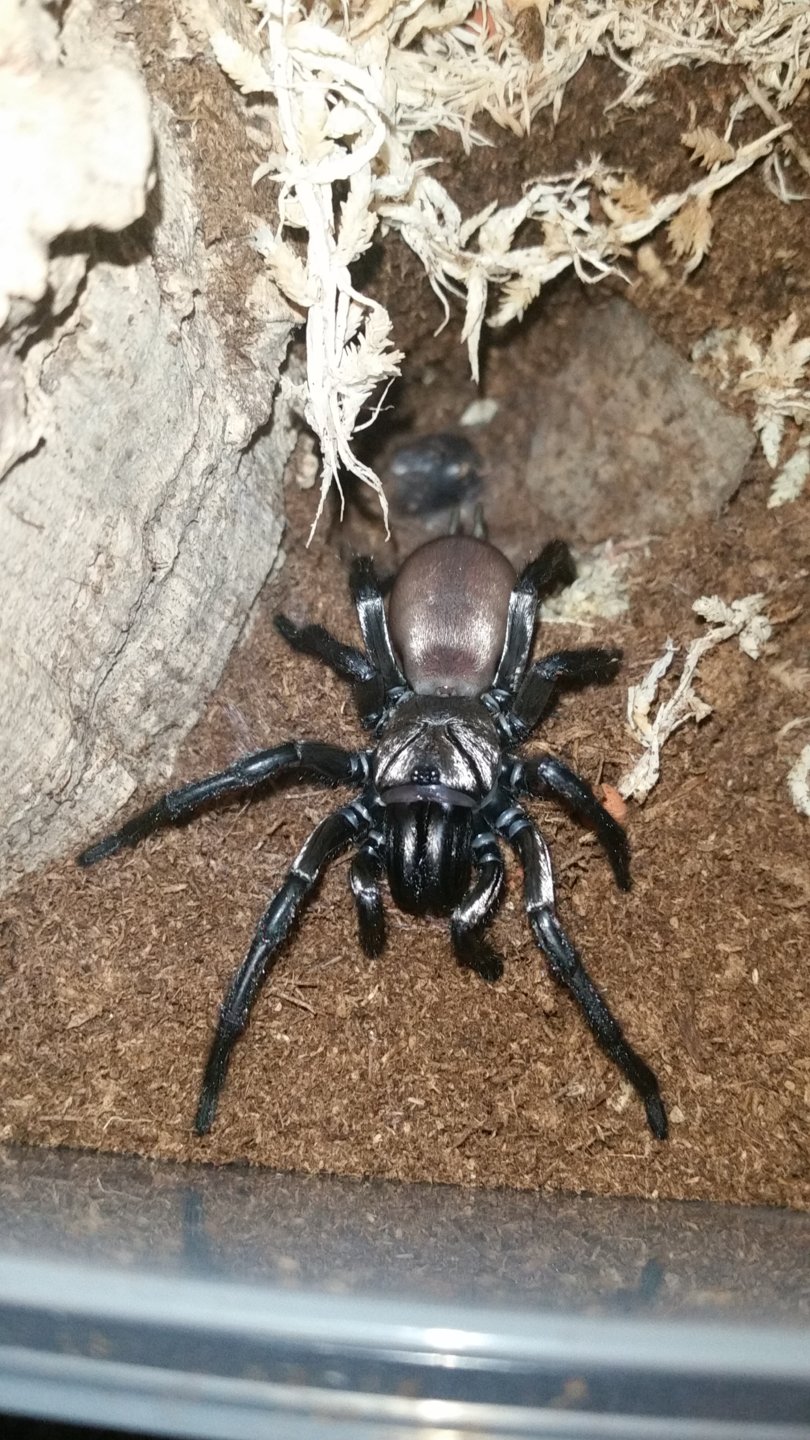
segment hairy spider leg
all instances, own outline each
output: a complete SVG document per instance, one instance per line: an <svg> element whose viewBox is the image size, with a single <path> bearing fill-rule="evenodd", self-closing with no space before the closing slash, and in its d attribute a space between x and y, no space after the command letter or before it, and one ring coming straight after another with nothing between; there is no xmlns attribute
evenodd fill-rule
<svg viewBox="0 0 810 1440"><path fill-rule="evenodd" d="M358 648L341 642L324 627L315 623L298 626L285 615L279 614L274 617L275 627L293 649L321 660L341 678L350 681L368 681L374 677L374 669L366 657Z"/></svg>
<svg viewBox="0 0 810 1440"><path fill-rule="evenodd" d="M504 835L516 851L524 872L524 903L537 944L545 954L552 976L567 988L579 1005L598 1043L631 1083L644 1103L649 1126L656 1139L665 1140L668 1132L667 1119L656 1076L628 1042L602 996L591 980L577 952L557 918L551 860L545 842L524 811L517 805L503 811L494 823L497 832Z"/></svg>
<svg viewBox="0 0 810 1440"><path fill-rule="evenodd" d="M561 684L576 686L610 682L620 669L622 651L614 648L587 647L575 650L554 652L532 665L519 685L511 708L505 717L514 738L524 738L539 722L548 706L556 687Z"/></svg>
<svg viewBox="0 0 810 1440"><path fill-rule="evenodd" d="M383 597L384 585L377 576L370 557L358 557L352 564L350 586L367 652L341 642L320 624L297 625L284 615L275 616L275 625L294 650L318 658L342 678L354 683L356 700L362 722L367 728L375 729L384 717L391 697L409 688L394 654L389 635Z"/></svg>
<svg viewBox="0 0 810 1440"><path fill-rule="evenodd" d="M513 694L524 674L531 648L538 604L542 596L571 584L576 577L576 568L568 545L559 539L548 543L537 557L526 565L518 577L509 600L506 630L503 649L491 690L496 693Z"/></svg>
<svg viewBox="0 0 810 1440"><path fill-rule="evenodd" d="M283 614L275 616L276 629L297 652L309 655L323 662L341 678L353 683L361 722L368 729L375 729L384 715L386 708L386 690L381 678L360 649L341 642L322 626L314 623L298 627Z"/></svg>
<svg viewBox="0 0 810 1440"><path fill-rule="evenodd" d="M409 686L396 658L390 638L382 591L371 557L359 556L352 563L350 574L350 589L357 610L360 627L369 660L381 679L386 692L408 690Z"/></svg>
<svg viewBox="0 0 810 1440"><path fill-rule="evenodd" d="M357 911L359 936L362 949L369 958L374 958L382 954L386 941L386 928L380 880L384 870L384 859L382 851L383 838L379 831L372 830L354 857L350 869L350 883Z"/></svg>
<svg viewBox="0 0 810 1440"><path fill-rule="evenodd" d="M234 975L221 1008L217 1029L205 1070L195 1124L196 1133L203 1135L209 1131L215 1116L219 1095L225 1079L233 1045L246 1026L252 1005L272 959L276 954L303 906L310 897L326 865L339 853L367 832L369 816L361 802L354 801L333 812L316 826L291 866L285 880L263 915L248 953Z"/></svg>
<svg viewBox="0 0 810 1440"><path fill-rule="evenodd" d="M451 916L451 938L459 964L474 971L487 981L497 981L503 973L503 961L482 932L492 917L501 894L504 870L502 855L495 834L487 827L480 830L473 840L473 855L478 877Z"/></svg>
<svg viewBox="0 0 810 1440"><path fill-rule="evenodd" d="M620 889L629 890L631 883L629 868L629 847L625 831L598 800L588 782L551 754L542 754L523 761L512 760L512 773L517 775L511 786L515 793L526 793L535 797L553 796L563 801L573 815L591 826L604 849ZM505 766L508 774L510 763L508 759Z"/></svg>
<svg viewBox="0 0 810 1440"><path fill-rule="evenodd" d="M279 746L242 757L226 770L166 793L147 809L132 818L119 829L85 850L76 858L79 866L88 867L126 847L133 847L157 828L184 823L212 801L231 794L252 789L287 771L298 769L307 771L328 784L362 784L368 775L368 763L364 753L353 753L334 745L318 742L289 742Z"/></svg>

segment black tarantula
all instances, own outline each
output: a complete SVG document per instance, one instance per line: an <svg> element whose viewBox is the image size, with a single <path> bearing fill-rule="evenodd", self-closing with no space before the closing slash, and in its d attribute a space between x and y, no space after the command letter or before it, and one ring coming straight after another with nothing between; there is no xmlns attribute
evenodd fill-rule
<svg viewBox="0 0 810 1440"><path fill-rule="evenodd" d="M618 672L620 651L595 647L556 652L529 664L539 598L575 579L574 565L567 544L553 540L517 577L505 555L483 539L456 534L425 543L406 560L393 581L387 618L382 590L369 558L354 561L350 583L365 649L342 643L319 624L296 625L280 614L275 624L294 649L317 658L354 685L361 721L376 739L372 748L349 752L332 744L294 741L241 758L230 769L169 792L119 830L81 853L78 863L86 867L140 840L162 825L181 823L218 798L262 786L282 772L302 771L329 785L353 786L360 794L321 820L305 843L260 921L256 935L226 994L204 1075L195 1126L200 1135L210 1130L234 1043L244 1029L257 992L271 962L330 860L349 846L356 847L350 873L362 948L368 956L379 956L386 942L380 880L385 874L395 904L413 914L448 914L456 959L490 982L500 978L503 963L484 934L502 889L503 865L499 841L508 841L518 856L524 874L524 903L534 935L555 979L571 991L599 1043L639 1093L654 1137L666 1139L667 1118L655 1075L629 1044L557 918L549 847L519 802L518 796L553 796L593 827L622 889L630 887L626 836L581 777L548 753L520 759L513 752L539 723L558 686L606 682Z"/></svg>

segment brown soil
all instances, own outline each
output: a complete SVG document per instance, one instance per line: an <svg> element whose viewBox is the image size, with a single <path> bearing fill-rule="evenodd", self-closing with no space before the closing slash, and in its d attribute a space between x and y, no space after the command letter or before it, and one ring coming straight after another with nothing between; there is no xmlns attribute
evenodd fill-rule
<svg viewBox="0 0 810 1440"><path fill-rule="evenodd" d="M715 525L686 526L635 564L630 614L583 637L625 646L623 685L566 698L533 745L552 748L592 779L614 781L635 756L624 725L625 682L638 680L671 635L683 642L699 632L690 602L705 593L731 598L763 590L776 628L766 655L755 664L730 643L705 659L698 689L715 707L708 722L682 729L665 749L663 778L645 807L629 810L635 884L628 897L616 891L594 840L551 806L532 807L554 849L562 918L635 1045L656 1069L674 1122L667 1145L651 1140L641 1110L592 1041L568 997L556 990L530 937L514 867L493 935L508 964L496 987L456 968L443 922L415 920L389 908L389 944L384 958L370 963L358 951L345 859L335 863L265 987L234 1061L213 1134L201 1142L190 1131L212 1023L225 986L290 858L335 798L301 782L208 815L84 874L68 860L27 881L2 907L0 966L0 1135L8 1140L356 1175L810 1207L807 827L790 803L785 776L807 733L790 724L807 716L809 498L773 512L765 507L768 477L757 462L743 491ZM177 781L228 765L238 754L296 735L360 743L348 689L315 664L292 656L271 627L276 608L325 621L346 639L356 634L345 582L345 549L373 542L388 568L421 537L418 525L401 526L383 556L379 526L365 506L304 549L314 496L290 489L289 563L263 596L252 627L177 765ZM746 322L764 330L806 301L810 266L798 243L798 207L782 207L750 176L717 201L715 250L693 280L663 293L638 285L633 296L681 350L713 324ZM598 134L608 159L642 171L640 156L673 156L691 96L703 106L733 78L669 75L658 104L640 118L604 111L612 76L595 65L578 77L553 138L540 121L530 148L517 146L508 184L502 156L452 157L469 208L517 179L588 153ZM517 562L548 538L522 490L537 368L560 361L575 290L557 286L523 330L489 346L486 390L503 404L480 441L487 465L486 505L492 536ZM472 394L454 329L431 339L437 316L430 293L398 250L376 278L381 291L394 294L415 354L397 400L397 427L428 431L454 421ZM545 648L584 639L556 627ZM653 176L670 189L675 173Z"/></svg>
<svg viewBox="0 0 810 1440"><path fill-rule="evenodd" d="M534 807L556 855L561 913L634 1042L656 1068L675 1121L668 1145L657 1145L565 995L557 993L529 936L514 872L493 933L508 962L504 980L493 988L454 966L445 925L389 911L390 941L384 958L370 963L358 952L345 861L336 862L262 994L246 1037L239 1045L214 1132L201 1142L189 1131L216 1004L266 902L310 828L335 801L301 782L252 803L209 814L85 875L67 861L30 881L4 906L2 1113L5 1139L403 1178L808 1205L807 1108L810 1097L806 955L808 887L802 820L791 807L784 779L797 739L780 733L805 704L785 683L807 653L807 622L796 613L806 588L807 506L767 511L762 484L754 482L717 526L682 532L639 567L630 617L598 628L593 637L625 645L629 680L641 676L668 636L693 636L692 597L717 590L732 597L762 588L779 623L767 656L755 664L730 645L706 659L700 685L716 712L700 729L684 728L666 749L663 779L644 809L630 808L635 884L629 897L616 892L593 840L548 805ZM290 558L178 766L178 779L220 768L241 753L290 736L321 736L354 745L360 736L346 687L316 664L292 657L271 627L277 606L327 622L346 638L354 634L342 563L328 540L303 550L310 500L291 494ZM624 692L618 686L565 699L541 739L588 776L614 780L633 755L623 722ZM526 521L500 511L495 487L487 502L495 538ZM494 456L502 447L496 424L486 434Z"/></svg>

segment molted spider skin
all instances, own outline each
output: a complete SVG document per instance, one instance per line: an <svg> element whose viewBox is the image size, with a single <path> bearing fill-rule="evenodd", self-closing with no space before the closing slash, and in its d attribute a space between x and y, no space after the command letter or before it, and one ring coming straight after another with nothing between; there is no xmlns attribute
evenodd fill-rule
<svg viewBox="0 0 810 1440"><path fill-rule="evenodd" d="M370 559L359 557L352 566L351 587L364 644L362 649L339 641L320 625L298 626L278 615L278 630L297 651L318 658L354 686L361 722L374 736L372 748L349 752L331 744L294 741L244 757L229 769L173 790L78 856L86 867L140 841L160 826L184 822L213 800L248 791L284 773L299 772L325 784L352 787L356 797L331 812L311 833L260 921L254 938L227 991L204 1073L195 1127L203 1135L213 1122L235 1042L246 1026L257 991L325 868L340 851L355 847L349 878L357 910L360 944L368 956L380 955L386 942L381 880L386 876L393 902L409 913L450 915L450 936L457 961L490 982L498 979L504 966L485 934L501 894L504 872L501 845L510 844L524 872L524 906L534 936L555 979L571 993L598 1043L639 1093L654 1137L667 1138L667 1119L655 1074L629 1044L557 917L550 851L518 798L527 795L558 799L595 830L621 888L630 887L627 837L581 778L551 754L520 758L514 751L538 724L560 686L610 682L619 669L620 651L594 647L554 653L529 664L539 598L571 582L576 574L567 545L553 540L517 576L505 556L482 539L455 534L419 547L395 578L390 600L390 632L380 585Z"/></svg>
<svg viewBox="0 0 810 1440"><path fill-rule="evenodd" d="M430 516L445 512L476 497L481 490L480 457L468 438L448 432L420 436L398 447L391 458L388 469L392 506L402 514Z"/></svg>

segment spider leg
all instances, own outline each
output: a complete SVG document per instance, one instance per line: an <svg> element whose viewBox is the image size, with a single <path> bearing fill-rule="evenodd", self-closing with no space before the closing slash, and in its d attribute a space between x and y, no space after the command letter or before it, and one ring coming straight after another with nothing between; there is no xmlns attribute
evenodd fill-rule
<svg viewBox="0 0 810 1440"><path fill-rule="evenodd" d="M382 896L379 881L384 869L384 862L380 847L383 839L378 832L372 830L354 857L350 870L350 882L357 910L360 943L365 954L370 958L378 957L385 947L386 933Z"/></svg>
<svg viewBox="0 0 810 1440"><path fill-rule="evenodd" d="M666 1139L668 1130L666 1113L655 1074L629 1044L602 996L591 980L577 952L557 918L551 862L547 846L537 830L519 806L503 811L495 823L496 830L505 835L519 856L524 872L524 903L537 944L545 954L552 976L567 988L577 1002L598 1043L631 1083L644 1103L649 1127L658 1140Z"/></svg>
<svg viewBox="0 0 810 1440"><path fill-rule="evenodd" d="M524 762L516 761L512 763L518 773L517 790L539 797L551 794L565 803L574 815L591 826L607 855L618 886L625 890L630 889L629 850L626 832L597 799L588 783L560 760L548 754L532 757Z"/></svg>
<svg viewBox="0 0 810 1440"><path fill-rule="evenodd" d="M550 702L555 688L560 684L578 686L596 683L606 683L614 678L621 664L622 650L590 647L582 649L554 652L531 666L520 684L511 709L505 717L515 738L523 738L536 726Z"/></svg>
<svg viewBox="0 0 810 1440"><path fill-rule="evenodd" d="M479 833L473 841L474 857L478 872L477 879L453 913L451 920L451 934L453 946L459 963L477 973L487 981L497 981L503 973L503 960L483 935L484 928L491 918L499 899L503 881L504 866L499 846L494 834L487 828Z"/></svg>
<svg viewBox="0 0 810 1440"><path fill-rule="evenodd" d="M548 543L537 557L526 566L518 577L510 598L507 616L507 623L503 649L492 687L492 691L513 694L523 676L530 653L538 603L542 596L572 583L576 576L576 569L568 546L564 541L556 540Z"/></svg>
<svg viewBox="0 0 810 1440"><path fill-rule="evenodd" d="M361 802L355 801L333 812L314 829L294 861L285 880L263 915L248 953L234 975L220 1010L219 1020L204 1074L194 1129L200 1136L210 1131L227 1071L233 1045L246 1026L253 1002L270 964L329 861L366 831L369 816Z"/></svg>
<svg viewBox="0 0 810 1440"><path fill-rule="evenodd" d="M353 682L373 679L374 670L364 654L356 647L342 643L324 627L318 624L297 625L282 613L273 617L276 628L294 650L318 658L342 678Z"/></svg>
<svg viewBox="0 0 810 1440"><path fill-rule="evenodd" d="M368 764L364 753L352 753L333 745L316 742L290 742L283 745L242 757L229 769L185 785L164 795L152 805L128 821L119 829L85 850L76 858L79 866L88 867L126 847L131 847L160 827L183 823L210 802L223 796L255 788L282 772L297 769L308 771L330 784L361 784L367 776Z"/></svg>
<svg viewBox="0 0 810 1440"><path fill-rule="evenodd" d="M407 681L396 659L390 638L381 587L370 557L360 556L353 561L350 573L350 586L353 599L357 609L360 626L369 660L374 669L380 677L386 692L408 690Z"/></svg>

